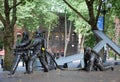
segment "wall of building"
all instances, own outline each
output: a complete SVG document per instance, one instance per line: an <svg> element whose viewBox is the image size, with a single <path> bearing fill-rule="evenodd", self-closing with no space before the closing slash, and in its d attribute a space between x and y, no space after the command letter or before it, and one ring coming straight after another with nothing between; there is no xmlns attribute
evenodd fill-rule
<svg viewBox="0 0 120 82"><path fill-rule="evenodd" d="M58 19L59 22L57 26L58 27L54 27L56 28L52 31L51 30L50 41L50 46L52 51L55 55L60 56L64 54L65 39L65 17L60 15L59 16L59 21ZM70 39L67 50L67 55L72 55L76 53L77 53L78 47L78 37L76 33L75 34L74 30L75 29L72 23L72 28L70 36ZM70 26L69 24L71 24L68 22L71 22L67 20L68 24L67 22L68 26L67 24L68 31Z"/></svg>

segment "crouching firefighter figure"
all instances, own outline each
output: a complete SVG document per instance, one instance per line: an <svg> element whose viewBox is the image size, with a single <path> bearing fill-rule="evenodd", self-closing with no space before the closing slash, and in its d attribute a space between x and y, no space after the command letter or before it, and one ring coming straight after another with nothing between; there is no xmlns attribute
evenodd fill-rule
<svg viewBox="0 0 120 82"><path fill-rule="evenodd" d="M108 70L106 69L111 69L113 71L114 70L113 65L109 65L105 66L102 62L102 60L99 54L95 52L95 51L88 47L86 48L84 48L84 61L85 67L83 68L87 71L98 70L99 69L101 71Z"/></svg>
<svg viewBox="0 0 120 82"><path fill-rule="evenodd" d="M47 65L47 62L45 60L44 56L42 55L42 50L44 50L44 48L42 48L42 44L44 39L42 36L42 32L40 30L38 30L35 32L35 35L33 40L31 43L28 47L26 47L26 49L30 49L30 48L33 48L33 53L32 53L33 55L32 54L28 63L28 70L29 70L29 74L33 72L33 64L36 58L39 58L39 60L42 65L42 67L44 68L44 72L48 72L49 70L48 70L48 65ZM43 49L41 50L41 49Z"/></svg>
<svg viewBox="0 0 120 82"><path fill-rule="evenodd" d="M26 72L24 73L28 72L28 60L29 62L28 50L26 50L22 49L26 47L30 44L31 40L30 41L29 37L27 32L23 32L22 36L22 40L18 43L16 43L16 49L14 49L14 56L13 63L11 68L10 75L14 74L17 67L21 59L23 59L23 62L25 62Z"/></svg>

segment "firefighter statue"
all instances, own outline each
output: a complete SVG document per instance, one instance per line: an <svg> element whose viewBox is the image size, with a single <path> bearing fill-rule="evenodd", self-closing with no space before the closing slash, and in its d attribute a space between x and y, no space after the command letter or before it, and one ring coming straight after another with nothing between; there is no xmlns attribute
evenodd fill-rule
<svg viewBox="0 0 120 82"><path fill-rule="evenodd" d="M42 47L43 45L44 38L42 36L42 31L38 30L35 32L34 38L30 45L27 47L25 48L28 49L33 48L33 56L32 54L28 63L28 67L29 73L32 73L33 71L33 65L36 58L38 58L41 64L44 69L44 72L48 72L49 70L48 65L43 54L41 53L45 50L46 46L46 42L44 45L44 47Z"/></svg>
<svg viewBox="0 0 120 82"><path fill-rule="evenodd" d="M22 59L25 64L26 72L25 73L29 72L28 71L28 60L29 62L28 50L24 50L23 48L27 47L31 42L30 38L29 40L28 32L23 32L21 41L20 42L16 42L16 47L15 45L16 48L14 50L14 56L13 63L11 68L10 75L15 73L17 67L21 59Z"/></svg>
<svg viewBox="0 0 120 82"><path fill-rule="evenodd" d="M84 69L87 71L98 70L103 71L109 69L113 70L113 68L114 70L113 65L104 65L102 61L102 59L98 53L97 53L89 47L85 47L87 48L84 48L84 65L85 63Z"/></svg>

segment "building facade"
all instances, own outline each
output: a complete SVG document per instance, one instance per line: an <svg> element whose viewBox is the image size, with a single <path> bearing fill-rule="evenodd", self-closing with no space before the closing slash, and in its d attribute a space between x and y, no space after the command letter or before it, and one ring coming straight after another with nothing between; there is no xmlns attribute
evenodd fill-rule
<svg viewBox="0 0 120 82"><path fill-rule="evenodd" d="M60 14L58 15L59 17L58 21L59 21L57 26L55 27L53 31L51 31L49 41L50 39L49 46L50 44L50 49L51 49L55 56L59 57L64 55L65 40L65 16ZM78 37L76 33L74 31L75 28L72 23L72 26L70 36L70 40L68 44L67 49L66 55L69 56L67 55L72 55L76 53L77 53L78 47ZM67 20L67 34L68 34L70 26L70 22L71 21Z"/></svg>

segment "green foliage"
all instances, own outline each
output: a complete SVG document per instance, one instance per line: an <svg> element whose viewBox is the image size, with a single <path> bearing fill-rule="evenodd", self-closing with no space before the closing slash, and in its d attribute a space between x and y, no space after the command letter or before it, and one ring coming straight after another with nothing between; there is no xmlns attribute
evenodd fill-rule
<svg viewBox="0 0 120 82"><path fill-rule="evenodd" d="M82 34L85 38L84 46L88 46L93 47L95 41L94 36L91 30L91 26L80 17L74 12L69 9L68 11L70 15L69 18L69 20L74 21L74 25L76 28L75 27L75 32L79 34ZM86 17L85 18L89 19L88 10L88 9L86 5L85 1L81 0L77 1L73 1L69 0L70 4L80 12L81 12L82 15Z"/></svg>
<svg viewBox="0 0 120 82"><path fill-rule="evenodd" d="M43 26L48 27L50 26L51 27L50 30L52 29L57 25L58 21L58 16L55 14L51 12L48 12L46 15L46 17L44 17L45 23L44 21L45 25Z"/></svg>
<svg viewBox="0 0 120 82"><path fill-rule="evenodd" d="M78 9L76 10L82 13L81 14L87 19L89 19L88 13L88 9L84 0L79 0L75 1L71 0L66 0L76 9ZM72 16L76 18L77 17L77 18L81 18L82 17L78 17L78 16L75 12L69 8L67 8L68 13ZM73 18L72 20L74 20ZM83 12L81 12L81 11L82 11ZM81 23L81 22L80 21L80 23ZM77 15L77 16L76 16L76 15Z"/></svg>
<svg viewBox="0 0 120 82"><path fill-rule="evenodd" d="M33 31L37 29L37 28L41 26L43 27L47 27L52 24L52 25L53 27L55 24L56 24L57 16L58 15L56 15L52 12L51 11L51 2L47 2L50 0L33 0L31 1L26 1L24 5L18 7L18 15L17 13L18 19L17 24L21 26L23 26L27 27L28 30ZM54 25L53 24L54 23L55 23Z"/></svg>
<svg viewBox="0 0 120 82"><path fill-rule="evenodd" d="M24 26L28 28L29 29L35 29L32 27L35 27L37 22L35 19L34 15L33 17L34 13L33 15L32 10L33 10L35 6L36 5L30 2L26 1L25 5L19 6L17 10L18 10L17 15L18 19L17 24L20 26Z"/></svg>
<svg viewBox="0 0 120 82"><path fill-rule="evenodd" d="M115 55L115 53L111 50L109 50L109 57L114 57Z"/></svg>
<svg viewBox="0 0 120 82"><path fill-rule="evenodd" d="M92 48L93 48L96 42L96 40L94 34L90 31L88 31L88 35L86 35L84 39L85 39L84 45L85 46L83 47L88 46Z"/></svg>
<svg viewBox="0 0 120 82"><path fill-rule="evenodd" d="M85 42L84 40L84 46L88 46L92 48L94 46L95 42L95 37L92 32L91 29L90 25L87 24L89 23L87 23L81 19L77 17L76 18L74 24L76 28L75 31L76 32L79 34L82 34L85 38L84 37Z"/></svg>
<svg viewBox="0 0 120 82"><path fill-rule="evenodd" d="M113 15L119 16L120 18L120 13L119 15L120 11L120 4L119 0L110 0L112 4L112 8L111 13Z"/></svg>
<svg viewBox="0 0 120 82"><path fill-rule="evenodd" d="M3 1L4 0L0 0L0 13L3 13L4 12Z"/></svg>
<svg viewBox="0 0 120 82"><path fill-rule="evenodd" d="M64 13L66 11L69 16L69 20L74 22L74 26L76 27L75 32L80 33L84 36L85 36L85 45L89 45L89 43L93 45L94 43L93 35L94 36L90 30L91 30L91 26L86 23L81 17L78 17L78 15L66 5L63 1L64 0L24 0L22 4L17 7L17 25L18 23L19 27L24 26L28 28L31 32L35 30L39 27L41 26L46 28L49 29L48 27L51 26L51 30L56 26L58 17L57 16L55 13L60 12L60 13ZM120 12L120 6L119 0L108 0L108 2L112 3L112 7L106 14L105 26L105 30L106 34L112 38L114 37L113 32L114 34L114 17L117 16L115 15L120 16L119 12ZM85 0L66 0L76 9L87 19L89 19L88 9L86 5ZM0 3L0 12L4 13L3 1L5 0L1 0ZM99 4L98 5L98 0L95 0L94 6L94 10L95 14L97 12L97 8L96 8ZM10 2L12 5L11 0L10 1ZM21 0L17 0L19 1Z"/></svg>
<svg viewBox="0 0 120 82"><path fill-rule="evenodd" d="M114 26L115 28L114 23L114 17L116 16L120 16L119 11L120 13L120 8L119 4L120 6L119 0L114 0L116 1L110 0L108 0L107 3L112 3L112 7L113 8L109 9L106 7L107 13L106 11L105 22L105 32L111 39L115 36L113 35L114 33ZM85 37L86 35L85 41L85 45L89 45L92 46L89 44L92 44L93 46L94 42L94 35L91 33L87 31L90 31L91 28L90 27L85 21L84 23L84 20L76 15L76 13L72 12L69 10L67 11L70 11L71 15L70 13L70 17L69 19L75 22L74 24L76 28L76 30L74 30L78 33L82 33ZM79 0L75 1L71 0L67 0L70 4L71 5L76 9L84 16L85 16L85 18L89 19L88 14L87 14L88 12L88 8L87 10L86 4L84 0ZM96 0L94 4L94 11L96 15L97 12L97 6L99 5L97 0ZM104 8L104 3L103 5L102 3L102 8ZM103 15L102 13L99 15ZM106 6L107 6L107 4L105 5Z"/></svg>
<svg viewBox="0 0 120 82"><path fill-rule="evenodd" d="M105 18L105 31L108 36L112 39L114 38L114 37L115 32L114 34L115 30L114 28L115 28L114 20L116 16L120 18L120 13L119 15L120 11L120 7L119 4L120 6L119 0L113 0L115 1L112 0L107 1L112 4L112 6L107 12Z"/></svg>
<svg viewBox="0 0 120 82"><path fill-rule="evenodd" d="M90 25L87 23L74 12L70 10L72 9L68 9L68 12L70 16L69 15L69 20L74 21L74 26L76 27L75 31L78 33L81 33L82 35L86 35L87 31L91 29ZM82 16L84 13L84 15L88 20L88 11L85 1L82 0L76 1L69 0L70 4L79 11L83 11L81 12Z"/></svg>

